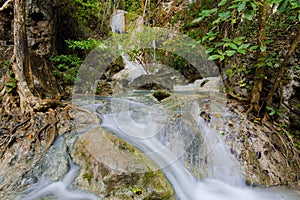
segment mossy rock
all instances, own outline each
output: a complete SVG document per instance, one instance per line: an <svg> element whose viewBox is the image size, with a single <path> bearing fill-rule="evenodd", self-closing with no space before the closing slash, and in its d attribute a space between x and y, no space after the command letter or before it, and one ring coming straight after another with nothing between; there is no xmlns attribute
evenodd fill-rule
<svg viewBox="0 0 300 200"><path fill-rule="evenodd" d="M108 199L175 199L173 190L162 172L156 168L155 164L134 147L126 142L113 135L101 127L97 127L80 136L76 143L74 152L73 153L74 161L83 167L80 174L75 181L76 187L92 192ZM134 192L133 188L138 188L141 192Z"/></svg>
<svg viewBox="0 0 300 200"><path fill-rule="evenodd" d="M165 91L160 90L155 92L154 91L153 96L159 101L160 101L169 97L170 95L171 97L171 94Z"/></svg>

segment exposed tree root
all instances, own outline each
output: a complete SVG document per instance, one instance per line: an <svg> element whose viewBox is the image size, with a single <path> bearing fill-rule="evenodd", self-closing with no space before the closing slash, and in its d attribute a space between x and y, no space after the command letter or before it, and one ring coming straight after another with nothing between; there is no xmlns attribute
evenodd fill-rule
<svg viewBox="0 0 300 200"><path fill-rule="evenodd" d="M11 147L16 143L21 142L24 140L28 140L32 145L30 146L42 145L42 140L44 145L43 153L49 148L55 139L57 135L57 130L56 126L58 122L56 117L57 113L56 108L66 105L58 100L42 100L35 104L34 107L30 107L31 103L28 103L28 107L24 110L19 107L20 103L20 99L17 93L10 93L6 91L0 98L0 102L2 106L0 110L1 115L0 118L0 157ZM6 90L5 85L2 89ZM38 156L43 157L43 154Z"/></svg>

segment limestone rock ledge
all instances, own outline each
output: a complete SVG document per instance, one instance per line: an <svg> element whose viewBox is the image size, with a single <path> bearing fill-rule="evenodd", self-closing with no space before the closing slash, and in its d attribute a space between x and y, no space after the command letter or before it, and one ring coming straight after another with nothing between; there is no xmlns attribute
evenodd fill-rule
<svg viewBox="0 0 300 200"><path fill-rule="evenodd" d="M128 199L174 199L174 193L171 187L160 170L156 170L154 163L147 158L139 151L129 144L121 140L104 129L100 127L96 127L81 135L76 142L72 157L76 163L82 166L79 176L76 179L74 184L77 188L89 191L99 195L105 199L123 200ZM135 192L136 189L140 192Z"/></svg>

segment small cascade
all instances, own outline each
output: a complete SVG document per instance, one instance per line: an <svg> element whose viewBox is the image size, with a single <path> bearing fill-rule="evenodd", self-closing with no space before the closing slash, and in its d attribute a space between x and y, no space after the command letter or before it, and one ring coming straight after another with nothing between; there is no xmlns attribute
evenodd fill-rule
<svg viewBox="0 0 300 200"><path fill-rule="evenodd" d="M196 112L194 116L198 123L198 127L204 140L206 145L200 148L206 148L206 155L210 173L207 177L201 180L197 180L187 168L181 158L182 154L181 150L184 142L187 138L181 137L177 137L177 142L180 154L170 147L173 146L165 140L170 141L167 136L173 134L173 130L167 125L168 121L167 111L162 112L158 105L148 105L124 99L116 99L112 98L112 108L111 113L105 114L99 114L103 121L102 126L140 150L148 157L155 162L158 168L162 170L173 187L178 199L183 200L255 200L295 200L298 198L279 192L270 192L257 189L252 189L246 186L243 178L240 172L240 167L236 158L232 155L224 142L213 129L209 128ZM189 132L185 128L179 130L185 133ZM186 127L182 123L179 127Z"/></svg>
<svg viewBox="0 0 300 200"><path fill-rule="evenodd" d="M91 193L82 190L74 189L71 185L75 179L80 168L80 167L74 164L70 156L68 157L69 169L66 175L62 179L58 181L54 181L47 177L43 176L34 184L25 190L20 193L16 198L16 200L36 200L49 197L50 199L65 200L99 200L99 197ZM59 142L64 139L62 137L58 137Z"/></svg>
<svg viewBox="0 0 300 200"><path fill-rule="evenodd" d="M202 137L205 142L206 146L207 156L206 156L208 160L209 170L211 174L211 178L215 179L234 186L245 186L245 181L243 177L240 169L240 165L238 161L230 151L226 145L220 134L210 128L205 124L204 119L199 118L199 126Z"/></svg>
<svg viewBox="0 0 300 200"><path fill-rule="evenodd" d="M124 22L126 22L125 17L126 11L120 10L116 10L112 16L111 22L110 24L112 31L112 32L120 34L125 32L125 27L126 23Z"/></svg>

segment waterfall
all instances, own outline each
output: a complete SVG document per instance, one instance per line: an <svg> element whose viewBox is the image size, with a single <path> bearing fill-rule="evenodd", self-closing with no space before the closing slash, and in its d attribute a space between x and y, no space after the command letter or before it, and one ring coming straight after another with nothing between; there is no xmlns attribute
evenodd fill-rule
<svg viewBox="0 0 300 200"><path fill-rule="evenodd" d="M272 192L251 188L246 186L245 181L241 173L239 162L231 153L226 144L216 131L208 127L204 121L199 117L198 105L190 107L175 111L165 108L161 108L161 104L152 104L130 100L123 98L111 98L111 112L106 114L98 114L102 119L102 126L111 132L134 146L156 163L158 169L161 169L173 187L175 191L177 198L181 200L285 200L296 200L298 197L292 197L287 194L276 192ZM193 137L193 126L195 126L204 141L201 145L194 148L200 152L197 156L207 163L209 172L205 178L197 179L187 167L185 161L188 160L186 153L187 149L186 145L193 145L192 140L198 137ZM146 74L141 66L133 62L129 62L127 58L123 56L126 63L127 68L137 73L131 73L131 82L141 74ZM118 33L125 27L123 17L124 15L117 14L113 16L111 26L113 32ZM202 87L202 82L195 82L194 86L192 85L173 87L174 92L188 91L191 87L196 88ZM181 119L170 119L170 115L165 113L171 113L174 112L180 113ZM207 92L218 92L219 88L217 89L210 85ZM201 152L206 152L206 155L202 155ZM192 164L193 159L189 158ZM175 121L175 124L169 121ZM155 42L153 46L155 49Z"/></svg>
<svg viewBox="0 0 300 200"><path fill-rule="evenodd" d="M211 175L214 179L220 180L225 183L232 185L239 186L245 186L245 181L241 173L240 166L238 161L230 151L227 147L225 143L220 134L206 126L204 120L201 118L199 118L199 126L201 134L206 144L208 158L209 160L209 167Z"/></svg>
<svg viewBox="0 0 300 200"><path fill-rule="evenodd" d="M67 174L61 179L63 180L57 181L55 182L50 179L46 177L41 177L38 182L29 187L29 188L21 193L17 199L18 200L31 200L40 199L47 196L47 197L51 195L57 197L54 199L63 200L95 200L99 199L97 196L91 193L80 190L73 190L69 189L70 186L76 177L77 173L80 168L74 164L70 157L69 158L69 170Z"/></svg>
<svg viewBox="0 0 300 200"><path fill-rule="evenodd" d="M164 142L164 138L158 136L165 132L165 136L174 132L165 123L169 123L167 119L166 112L162 112L159 105L148 105L124 99L111 98L112 109L111 113L105 114L100 114L103 121L101 125L124 140L133 145L140 150L147 156L156 163L157 167L162 170L173 187L178 199L183 200L276 200L288 200L297 199L278 192L269 192L257 189L252 189L246 186L240 172L238 162L235 157L231 154L224 141L219 138L214 130L208 127L201 118L194 115L198 122L198 127L204 139L209 152L207 155L211 172L206 179L197 180L185 166L175 151L171 149L169 144ZM178 137L179 143L185 138ZM183 128L181 131L185 134L187 130ZM191 110L191 113L195 111Z"/></svg>
<svg viewBox="0 0 300 200"><path fill-rule="evenodd" d="M111 21L110 25L112 30L112 32L120 34L125 32L125 20L126 22L125 17L126 11L120 10L116 10L113 15Z"/></svg>
<svg viewBox="0 0 300 200"><path fill-rule="evenodd" d="M38 181L34 184L20 193L14 200L34 200L47 198L51 199L64 200L96 200L101 199L93 194L83 190L75 189L71 185L75 179L80 169L80 167L74 164L70 156L68 156L68 165L69 169L65 176L58 181L54 181L49 178L44 176L40 177ZM56 140L53 145L59 150L63 151L62 143L64 143L63 137L59 136ZM52 156L53 162L58 162L53 154Z"/></svg>

